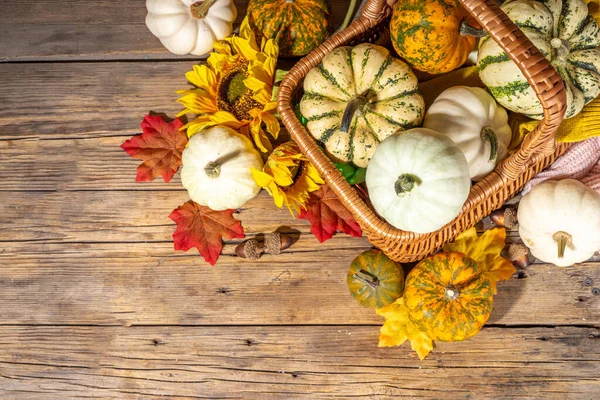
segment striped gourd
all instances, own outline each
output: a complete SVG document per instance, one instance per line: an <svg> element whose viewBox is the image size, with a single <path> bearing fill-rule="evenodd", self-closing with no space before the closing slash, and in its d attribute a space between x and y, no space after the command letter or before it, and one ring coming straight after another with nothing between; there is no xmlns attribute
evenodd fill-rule
<svg viewBox="0 0 600 400"><path fill-rule="evenodd" d="M303 56L307 54L327 39L332 30L331 19L328 2L324 0L249 0L247 13L251 27L257 33L257 37L272 38L278 38L280 50L280 56L289 57Z"/></svg>
<svg viewBox="0 0 600 400"><path fill-rule="evenodd" d="M590 102L600 94L600 28L597 22L590 16L584 0L508 0L501 6L504 11L552 64L565 82L567 94L567 109L565 117L569 118L579 113L585 105ZM508 109L528 116L535 119L541 119L543 115L542 106L523 74L496 42L488 36L482 39L479 50L478 66L481 79L498 102Z"/></svg>
<svg viewBox="0 0 600 400"><path fill-rule="evenodd" d="M380 142L395 132L417 126L421 123L424 113L424 101L417 88L417 79L407 64L391 56L389 51L379 46L366 43L353 47L339 47L325 57L320 65L312 69L305 78L304 85L305 93L300 104L302 115L308 120L307 127L313 137L323 145L334 160L342 162L351 162L360 167L366 167Z"/></svg>

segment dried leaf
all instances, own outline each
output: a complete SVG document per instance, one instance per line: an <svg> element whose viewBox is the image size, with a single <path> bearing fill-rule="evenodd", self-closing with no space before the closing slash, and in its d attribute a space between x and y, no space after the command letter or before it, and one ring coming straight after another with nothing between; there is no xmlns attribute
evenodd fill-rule
<svg viewBox="0 0 600 400"><path fill-rule="evenodd" d="M331 238L336 231L342 231L354 237L361 237L362 233L360 227L351 214L341 203L334 192L326 185L322 185L320 189L311 193L305 209L300 212L297 218L310 221L311 225L311 231L321 243Z"/></svg>
<svg viewBox="0 0 600 400"><path fill-rule="evenodd" d="M193 247L197 248L206 261L214 266L221 252L223 239L244 238L243 228L240 222L232 217L234 210L215 211L205 206L202 206L192 201L188 201L170 214L169 218L177 224L177 229L173 235L175 250L182 250L187 251Z"/></svg>
<svg viewBox="0 0 600 400"><path fill-rule="evenodd" d="M181 156L188 140L184 131L180 129L183 125L178 118L169 123L164 122L161 117L147 115L141 123L141 127L143 131L142 135L135 136L123 143L120 147L134 158L144 161L138 166L136 180L138 182L154 180L158 175L162 176L165 182L169 182L182 163Z"/></svg>
<svg viewBox="0 0 600 400"><path fill-rule="evenodd" d="M454 242L446 245L442 248L446 252L460 252L466 254L475 261L488 277L491 282L493 293L497 294L496 282L509 279L516 271L511 261L505 258L500 255L506 244L506 232L505 228L495 228L487 231L478 237L475 228L471 228L458 236Z"/></svg>
<svg viewBox="0 0 600 400"><path fill-rule="evenodd" d="M407 340L410 340L412 349L417 352L418 356L422 360L432 351L434 346L433 341L426 333L421 331L411 320L408 307L405 305L404 298L402 297L392 304L376 310L377 314L383 316L386 320L380 331L379 347L387 347L400 346Z"/></svg>

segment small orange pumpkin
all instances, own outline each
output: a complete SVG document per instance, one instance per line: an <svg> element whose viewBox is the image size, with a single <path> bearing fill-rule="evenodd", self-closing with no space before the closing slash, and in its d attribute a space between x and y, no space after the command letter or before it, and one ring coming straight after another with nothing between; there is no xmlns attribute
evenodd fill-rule
<svg viewBox="0 0 600 400"><path fill-rule="evenodd" d="M437 253L422 260L407 276L404 297L406 304L410 310L411 319L416 324L434 340L452 342L465 340L475 335L483 326L488 319L492 311L493 301L493 293L490 281L473 260L463 253L451 252L449 253Z"/></svg>
<svg viewBox="0 0 600 400"><path fill-rule="evenodd" d="M469 53L475 48L475 37L465 34L466 30L477 31L465 22L468 16L467 11L463 8L458 0L399 0L395 5L390 24L390 32L393 45L398 54L416 69L433 74L445 73L455 69L462 65L467 60Z"/></svg>
<svg viewBox="0 0 600 400"><path fill-rule="evenodd" d="M327 0L249 0L247 13L251 27L256 32L259 44L261 37L268 39L278 37L280 50L279 54L283 57L291 57L304 56L326 40L332 30L330 8Z"/></svg>
<svg viewBox="0 0 600 400"><path fill-rule="evenodd" d="M376 308L380 308L392 303L397 299L402 296L404 288L404 273L401 265L390 259L382 252L382 251L373 249L364 252L354 259L349 270L347 277L347 282L351 293L358 302L365 307Z"/></svg>

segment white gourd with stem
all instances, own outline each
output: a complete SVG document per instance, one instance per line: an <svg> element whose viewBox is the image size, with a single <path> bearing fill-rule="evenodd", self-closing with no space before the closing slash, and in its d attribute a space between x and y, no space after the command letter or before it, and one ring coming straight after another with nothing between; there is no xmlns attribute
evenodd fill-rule
<svg viewBox="0 0 600 400"><path fill-rule="evenodd" d="M442 134L426 128L415 128L388 137L378 147L367 169L366 180L370 199L376 211L388 222L396 228L417 233L428 233L438 230L458 216L468 196L471 184L467 162L465 156L452 140Z"/></svg>
<svg viewBox="0 0 600 400"><path fill-rule="evenodd" d="M221 126L217 126L207 130L196 133L190 140L182 155L182 163L181 178L183 186L187 189L190 197L193 201L217 211L228 209L237 209L258 194L260 188L255 182L251 174L251 168L260 169L264 166L262 158L249 139L229 128Z"/></svg>
<svg viewBox="0 0 600 400"><path fill-rule="evenodd" d="M437 131L446 135L452 139L464 153L469 165L469 173L472 180L479 181L493 171L497 164L506 158L507 150L512 138L512 132L508 122L508 116L504 108L498 105L492 96L483 89L476 87L456 86L446 90L439 95L429 108L425 116L423 127Z"/></svg>
<svg viewBox="0 0 600 400"><path fill-rule="evenodd" d="M224 39L231 34L237 11L233 0L147 0L146 5L148 12L146 19L146 25L153 34L160 39L162 44L172 53L180 55L190 54L199 56L209 53L213 48L216 41Z"/></svg>
<svg viewBox="0 0 600 400"><path fill-rule="evenodd" d="M536 186L526 195L521 200L518 210L519 233L525 245L529 247L533 256L545 262L552 263L558 266L568 266L588 260L596 251L600 250L600 194L578 181L570 179L566 179L558 181L547 181Z"/></svg>

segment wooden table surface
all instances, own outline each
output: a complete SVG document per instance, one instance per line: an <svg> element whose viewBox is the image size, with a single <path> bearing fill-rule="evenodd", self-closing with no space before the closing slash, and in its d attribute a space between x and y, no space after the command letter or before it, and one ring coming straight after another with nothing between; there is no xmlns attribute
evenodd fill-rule
<svg viewBox="0 0 600 400"><path fill-rule="evenodd" d="M379 349L377 345L382 318L353 302L346 285L346 271L352 259L370 246L367 240L339 234L322 245L310 234L308 222L294 220L286 210L276 210L270 197L263 192L237 213L249 237L277 229L295 235L299 240L282 254L250 262L234 256L236 241L227 243L217 265L213 269L195 252L174 252L171 236L175 228L168 213L189 199L177 176L170 182L134 183L137 163L118 146L139 131L139 121L150 111L177 114L176 90L186 87L184 74L198 59L170 55L146 29L144 0L3 0L0 4L0 314L0 399L140 398L207 399L388 398L520 398L597 399L600 393L600 297L591 292L600 285L600 257L571 269L537 263L499 286L494 311L486 327L474 338L462 343L442 343L421 363L409 347ZM347 1L334 2L336 21L342 20ZM248 2L238 1L240 21ZM509 241L518 241L517 231L509 232Z"/></svg>

